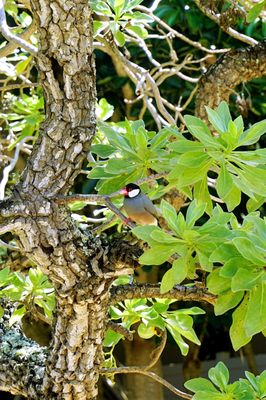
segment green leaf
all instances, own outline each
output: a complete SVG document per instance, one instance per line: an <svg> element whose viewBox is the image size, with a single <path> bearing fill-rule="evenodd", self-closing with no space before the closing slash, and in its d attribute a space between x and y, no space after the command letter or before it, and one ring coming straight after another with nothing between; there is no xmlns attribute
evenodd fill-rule
<svg viewBox="0 0 266 400"><path fill-rule="evenodd" d="M248 380L254 389L258 392L259 392L259 388L256 377L255 378L254 374L248 371L245 371L245 374Z"/></svg>
<svg viewBox="0 0 266 400"><path fill-rule="evenodd" d="M186 338L196 344L200 345L200 342L192 327L193 325L193 318L189 315L188 315L177 311L172 314L168 315L168 316L165 320L167 327L171 326L173 330Z"/></svg>
<svg viewBox="0 0 266 400"><path fill-rule="evenodd" d="M179 258L173 262L172 267L172 273L175 284L178 284L182 282L186 277L188 273L188 265L187 260L185 257L181 257Z"/></svg>
<svg viewBox="0 0 266 400"><path fill-rule="evenodd" d="M151 238L157 242L163 244L184 244L184 241L175 237L174 237L167 233L163 231L158 229L159 230L153 230L155 231L151 232Z"/></svg>
<svg viewBox="0 0 266 400"><path fill-rule="evenodd" d="M221 149L221 145L218 142L212 135L207 125L200 119L196 117L188 115L184 115L184 119L187 127L190 133L194 136L207 147L213 147L217 149Z"/></svg>
<svg viewBox="0 0 266 400"><path fill-rule="evenodd" d="M22 319L26 312L26 308L25 306L21 306L14 311L13 312L9 320L9 326L11 326L15 323L20 321Z"/></svg>
<svg viewBox="0 0 266 400"><path fill-rule="evenodd" d="M183 339L179 332L170 325L168 324L166 324L166 326L168 330L171 334L173 338L177 344L181 351L181 353L184 357L185 356L188 354L189 347L188 345Z"/></svg>
<svg viewBox="0 0 266 400"><path fill-rule="evenodd" d="M178 160L178 164L180 164L190 168L199 168L202 166L207 165L205 164L211 161L211 160L210 156L206 153L202 151L195 151L191 152L187 152L181 155Z"/></svg>
<svg viewBox="0 0 266 400"><path fill-rule="evenodd" d="M208 276L207 280L207 284L208 290L212 293L217 295L226 293L231 287L231 280L220 276L219 274L220 270L218 267L217 269L211 272Z"/></svg>
<svg viewBox="0 0 266 400"><path fill-rule="evenodd" d="M214 367L209 370L208 375L210 380L218 387L219 387L221 391L225 391L229 381L229 372L227 368L223 362L218 362L218 364Z"/></svg>
<svg viewBox="0 0 266 400"><path fill-rule="evenodd" d="M193 192L195 200L199 203L205 203L206 205L206 210L205 210L208 215L211 215L213 209L212 200L211 201L209 190L208 192L207 175L206 177L195 183L194 186Z"/></svg>
<svg viewBox="0 0 266 400"><path fill-rule="evenodd" d="M8 267L6 267L1 270L0 271L0 287L5 285L9 280L9 273L10 271Z"/></svg>
<svg viewBox="0 0 266 400"><path fill-rule="evenodd" d="M221 134L227 131L228 123L227 115L226 114L226 118L223 119L219 114L218 112L206 106L206 108L205 106L208 116L208 118L210 122L217 132Z"/></svg>
<svg viewBox="0 0 266 400"><path fill-rule="evenodd" d="M262 249L257 246L255 246L251 240L247 238L243 237L237 237L232 239L233 244L234 244L241 255L245 258L251 261L255 264L255 263L259 265L264 266L265 264L265 259L263 255L262 256L263 249Z"/></svg>
<svg viewBox="0 0 266 400"><path fill-rule="evenodd" d="M233 320L232 324L230 328L230 336L233 348L236 351L246 344L251 340L251 336L248 336L244 327L244 322L246 317L248 300L248 295L246 294L242 302L241 303L233 313L232 316Z"/></svg>
<svg viewBox="0 0 266 400"><path fill-rule="evenodd" d="M129 163L127 159L120 159L110 158L105 168L105 172L112 174L117 174L121 173L122 170L123 172L124 173L131 173L136 167L133 163L133 165Z"/></svg>
<svg viewBox="0 0 266 400"><path fill-rule="evenodd" d="M112 116L114 111L114 107L110 104L109 104L105 98L101 98L97 104L96 109L96 113L97 119L104 121L106 120Z"/></svg>
<svg viewBox="0 0 266 400"><path fill-rule="evenodd" d="M139 259L140 264L151 265L160 265L169 259L169 257L175 253L176 249L174 245L158 245L155 247L153 247L145 252Z"/></svg>
<svg viewBox="0 0 266 400"><path fill-rule="evenodd" d="M197 151L204 150L204 146L202 143L190 140L184 139L186 138L177 138L177 140L169 144L168 143L168 148L180 154L188 152L192 152Z"/></svg>
<svg viewBox="0 0 266 400"><path fill-rule="evenodd" d="M212 163L211 160L206 160L206 163L204 164L199 168L190 168L177 164L166 178L170 180L176 180L177 182L178 187L181 188L191 185L203 179L206 179L206 175Z"/></svg>
<svg viewBox="0 0 266 400"><path fill-rule="evenodd" d="M91 0L91 2L90 3L92 8L95 13L102 15L112 16L113 15L110 8L109 7L105 1L99 0Z"/></svg>
<svg viewBox="0 0 266 400"><path fill-rule="evenodd" d="M133 229L132 230L133 234L137 236L140 239L148 243L150 246L159 244L156 241L151 238L151 233L155 231L161 231L159 227L149 225L151 226L146 225L148 226L138 226Z"/></svg>
<svg viewBox="0 0 266 400"><path fill-rule="evenodd" d="M0 306L0 320L4 315L4 310L2 306Z"/></svg>
<svg viewBox="0 0 266 400"><path fill-rule="evenodd" d="M129 31L133 32L134 36L141 37L139 38L144 39L148 36L148 32L147 29L144 28L143 24L139 24L141 25L127 25L126 28Z"/></svg>
<svg viewBox="0 0 266 400"><path fill-rule="evenodd" d="M247 335L252 336L255 334L260 332L266 328L266 320L265 316L266 304L266 281L262 281L262 282L251 290L250 293L245 320L244 324Z"/></svg>
<svg viewBox="0 0 266 400"><path fill-rule="evenodd" d="M248 130L244 131L239 140L239 146L246 145L250 145L256 143L259 139L266 131L266 119L252 125Z"/></svg>
<svg viewBox="0 0 266 400"><path fill-rule="evenodd" d="M242 257L238 256L236 257L232 257L227 261L225 262L223 266L220 270L220 274L219 275L225 278L233 278L233 277L236 273L240 265L245 266L243 265L245 260Z"/></svg>
<svg viewBox="0 0 266 400"><path fill-rule="evenodd" d="M137 330L139 336L144 339L148 339L154 336L155 335L155 331L154 327L149 327L144 324L145 323L140 323Z"/></svg>
<svg viewBox="0 0 266 400"><path fill-rule="evenodd" d="M112 6L113 10L114 9L116 16L120 16L121 13L123 9L125 4L125 0L114 0Z"/></svg>
<svg viewBox="0 0 266 400"><path fill-rule="evenodd" d="M224 200L224 199L230 192L234 185L233 180L229 172L227 171L225 163L222 163L220 168L220 172L218 177L217 180L217 184L216 186L217 192L220 198Z"/></svg>
<svg viewBox="0 0 266 400"><path fill-rule="evenodd" d="M93 23L93 28L95 38L98 34L99 34L109 26L108 21L98 21L94 20Z"/></svg>
<svg viewBox="0 0 266 400"><path fill-rule="evenodd" d="M113 32L114 37L117 44L121 47L125 45L126 39L125 35L120 30L116 30L118 31Z"/></svg>
<svg viewBox="0 0 266 400"><path fill-rule="evenodd" d="M196 393L196 392L200 391L214 393L218 393L218 391L215 387L208 379L202 378L194 378L184 382L184 386L189 390Z"/></svg>
<svg viewBox="0 0 266 400"><path fill-rule="evenodd" d="M266 6L266 0L260 2L259 3L254 5L249 11L246 18L246 21L249 23L253 22L256 18L258 18L260 14Z"/></svg>
<svg viewBox="0 0 266 400"><path fill-rule="evenodd" d="M263 270L258 271L254 269L252 270L244 268L238 267L238 268L235 274L232 279L231 287L233 292L241 291L246 290L251 290L261 279L264 274L265 274Z"/></svg>
<svg viewBox="0 0 266 400"><path fill-rule="evenodd" d="M116 151L116 150L113 146L104 144L97 144L91 146L91 152L94 153L103 158L107 158L108 157Z"/></svg>
<svg viewBox="0 0 266 400"><path fill-rule="evenodd" d="M229 193L225 196L223 200L224 200L227 206L228 211L231 211L240 204L241 200L241 190L237 187L234 185L233 185Z"/></svg>
<svg viewBox="0 0 266 400"><path fill-rule="evenodd" d="M243 291L241 292L234 293L230 291L229 292L218 296L214 306L215 315L221 315L233 308L240 302L243 297L244 293Z"/></svg>
<svg viewBox="0 0 266 400"><path fill-rule="evenodd" d="M170 204L164 200L162 199L160 206L161 210L163 216L167 222L167 224L171 230L177 234L179 237L180 235L180 231L181 231L179 226L180 222L180 218L177 215L177 213L174 207Z"/></svg>
<svg viewBox="0 0 266 400"><path fill-rule="evenodd" d="M124 336L110 329L108 329L105 335L105 338L103 343L104 347L111 347L117 344L123 337Z"/></svg>
<svg viewBox="0 0 266 400"><path fill-rule="evenodd" d="M195 223L204 213L206 209L206 203L199 203L195 200L193 200L190 204L187 210L186 217L186 225L188 229L194 228L193 227Z"/></svg>
<svg viewBox="0 0 266 400"><path fill-rule="evenodd" d="M19 75L23 73L32 60L32 56L28 57L24 60L21 61L16 64L16 71L17 75Z"/></svg>
<svg viewBox="0 0 266 400"><path fill-rule="evenodd" d="M250 213L258 209L263 205L265 201L265 197L264 196L256 195L255 194L254 199L251 198L247 201L246 206L248 212Z"/></svg>
<svg viewBox="0 0 266 400"><path fill-rule="evenodd" d="M174 287L175 283L174 277L173 276L173 272L172 267L170 270L166 271L167 272L163 275L160 287L160 291L161 293L165 293L169 291Z"/></svg>

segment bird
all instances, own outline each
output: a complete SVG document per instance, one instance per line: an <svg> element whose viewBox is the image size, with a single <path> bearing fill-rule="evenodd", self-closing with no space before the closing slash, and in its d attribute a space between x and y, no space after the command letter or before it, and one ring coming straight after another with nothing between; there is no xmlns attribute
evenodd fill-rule
<svg viewBox="0 0 266 400"><path fill-rule="evenodd" d="M158 225L157 217L158 213L156 208L150 199L143 193L138 185L133 183L128 183L119 193L124 195L124 199L123 206L130 220L131 220L141 225Z"/></svg>

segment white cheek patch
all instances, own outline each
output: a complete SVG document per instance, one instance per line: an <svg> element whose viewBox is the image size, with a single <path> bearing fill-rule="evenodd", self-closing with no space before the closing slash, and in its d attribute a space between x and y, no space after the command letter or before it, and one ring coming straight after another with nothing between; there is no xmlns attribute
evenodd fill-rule
<svg viewBox="0 0 266 400"><path fill-rule="evenodd" d="M128 194L129 198L133 198L137 196L140 192L140 189L134 189L128 192Z"/></svg>

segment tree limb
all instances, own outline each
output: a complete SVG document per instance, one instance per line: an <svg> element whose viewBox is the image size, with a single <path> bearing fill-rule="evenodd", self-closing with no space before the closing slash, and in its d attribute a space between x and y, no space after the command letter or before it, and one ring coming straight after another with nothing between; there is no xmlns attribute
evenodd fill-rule
<svg viewBox="0 0 266 400"><path fill-rule="evenodd" d="M215 304L216 296L210 293L206 289L202 289L197 287L188 287L180 285L177 285L172 289L169 292L163 293L160 292L160 284L139 284L137 285L125 285L115 286L111 288L111 304L115 304L119 302L127 299L144 298L162 298L175 299L179 301L189 301L206 302L211 304Z"/></svg>

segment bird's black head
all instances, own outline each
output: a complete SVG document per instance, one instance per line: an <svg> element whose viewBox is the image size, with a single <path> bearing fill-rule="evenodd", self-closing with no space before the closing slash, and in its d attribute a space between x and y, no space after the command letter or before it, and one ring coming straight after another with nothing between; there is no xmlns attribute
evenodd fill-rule
<svg viewBox="0 0 266 400"><path fill-rule="evenodd" d="M129 183L122 189L120 193L123 194L124 194L125 197L129 198L133 198L138 196L141 192L141 190L139 186L133 183Z"/></svg>

